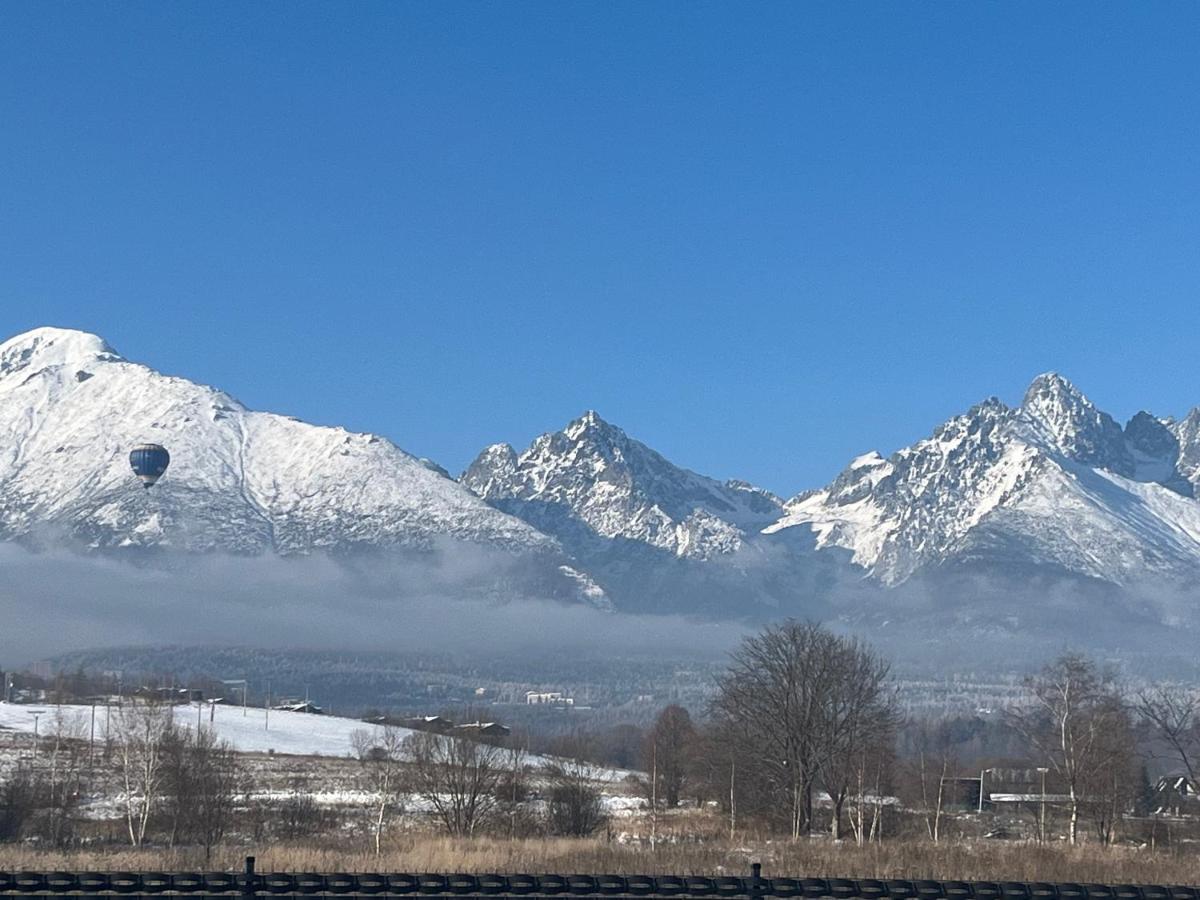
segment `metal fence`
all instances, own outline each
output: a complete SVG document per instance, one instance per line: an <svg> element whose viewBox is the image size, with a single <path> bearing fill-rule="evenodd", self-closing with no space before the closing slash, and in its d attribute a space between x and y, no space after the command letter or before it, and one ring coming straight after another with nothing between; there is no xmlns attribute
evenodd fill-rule
<svg viewBox="0 0 1200 900"><path fill-rule="evenodd" d="M1200 900L1200 887L1186 886L802 878L764 878L756 864L749 877L570 875L320 874L316 873L257 873L251 856L243 873L138 873L0 872L0 898L98 897L235 896L313 898L415 896L467 898L525 897L530 898L696 898L702 900L721 898L810 898L814 900Z"/></svg>

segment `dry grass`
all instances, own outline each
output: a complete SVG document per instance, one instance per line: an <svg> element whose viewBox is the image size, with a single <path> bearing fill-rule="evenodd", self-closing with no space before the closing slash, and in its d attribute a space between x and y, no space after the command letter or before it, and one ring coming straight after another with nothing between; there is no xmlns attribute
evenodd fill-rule
<svg viewBox="0 0 1200 900"><path fill-rule="evenodd" d="M220 848L208 864L196 849L168 850L164 849L51 852L18 845L0 846L0 870L188 871L241 869L245 855L256 855L259 871L520 872L656 874L748 874L751 861L762 861L766 876L820 877L930 878L975 880L1058 881L1113 883L1195 883L1198 879L1195 851L1188 849L1158 850L1088 846L1075 849L998 841L976 841L936 845L928 842L896 841L866 848L824 840L721 842L661 846L654 850L591 839L508 840L491 838L455 839L419 835L398 838L378 859L361 844L332 846L330 841L308 844Z"/></svg>

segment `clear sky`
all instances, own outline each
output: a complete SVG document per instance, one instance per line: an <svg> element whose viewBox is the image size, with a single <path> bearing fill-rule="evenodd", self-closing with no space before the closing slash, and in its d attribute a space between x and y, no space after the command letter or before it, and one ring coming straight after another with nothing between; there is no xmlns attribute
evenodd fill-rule
<svg viewBox="0 0 1200 900"><path fill-rule="evenodd" d="M424 3L20 3L0 2L0 335L48 323L99 332L129 358L224 388L251 406L381 434L456 471L493 440L523 444L591 407L681 464L718 477L743 477L785 494L825 482L861 451L893 451L989 394L1015 402L1035 373L1056 368L1122 419L1143 407L1178 415L1200 402L1200 158L1200 5L1193 3Z"/></svg>

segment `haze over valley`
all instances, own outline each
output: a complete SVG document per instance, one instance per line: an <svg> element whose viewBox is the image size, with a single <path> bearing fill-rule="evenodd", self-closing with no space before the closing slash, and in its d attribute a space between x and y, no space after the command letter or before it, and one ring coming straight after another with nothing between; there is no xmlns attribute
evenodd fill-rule
<svg viewBox="0 0 1200 900"><path fill-rule="evenodd" d="M1061 374L1038 375L1018 405L991 398L935 427L930 437L888 455L864 451L827 485L785 499L744 481L718 481L679 466L591 410L519 450L503 443L486 447L458 477L376 435L309 425L290 417L254 411L224 392L126 360L99 335L44 327L0 343L0 533L7 574L0 596L0 614L21 626L5 631L3 652L27 659L102 646L233 643L280 647L377 650L436 642L501 655L538 639L550 645L602 639L609 647L659 652L664 644L718 656L749 626L783 617L811 618L881 641L907 669L1010 669L1066 644L1086 647L1139 669L1178 662L1199 620L1195 589L1200 568L1200 408L1178 419L1142 412L1120 426ZM151 490L142 490L128 470L128 449L146 440L170 447L171 468Z"/></svg>

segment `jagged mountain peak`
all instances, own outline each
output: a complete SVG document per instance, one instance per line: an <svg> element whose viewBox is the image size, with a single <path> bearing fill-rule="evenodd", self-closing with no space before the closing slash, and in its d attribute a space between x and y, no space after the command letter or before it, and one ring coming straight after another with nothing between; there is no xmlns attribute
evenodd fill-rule
<svg viewBox="0 0 1200 900"><path fill-rule="evenodd" d="M572 421L563 429L562 434L573 440L578 440L586 436L604 438L625 437L624 431L603 419L595 410L588 409L581 416Z"/></svg>
<svg viewBox="0 0 1200 900"><path fill-rule="evenodd" d="M1063 410L1088 410L1096 408L1084 394L1070 379L1057 372L1044 372L1031 381L1021 401L1021 408L1027 413L1038 417L1060 415Z"/></svg>
<svg viewBox="0 0 1200 900"><path fill-rule="evenodd" d="M901 582L921 571L962 563L1048 569L1118 583L1149 573L1191 578L1200 572L1200 504L1193 500L1195 480L1200 479L1200 412L1178 423L1143 412L1132 417L1124 429L1059 373L1038 375L1016 410L992 399L936 428L931 437L895 452L886 462L872 453L855 459L827 488L795 498L773 532L798 525L813 531L820 546L837 546L852 551L854 561L884 583Z"/></svg>
<svg viewBox="0 0 1200 900"><path fill-rule="evenodd" d="M1127 477L1134 477L1136 466L1125 442L1122 428L1109 414L1100 410L1071 382L1060 374L1051 372L1036 377L1026 393L1020 409L1031 427L1032 437L1045 448L1086 466L1104 468Z"/></svg>
<svg viewBox="0 0 1200 900"><path fill-rule="evenodd" d="M494 445L484 450L463 475L462 482L482 498L552 534L584 554L611 540L631 540L692 558L736 550L747 533L771 522L779 513L782 503L772 495L740 481L727 484L683 469L590 410L560 431L540 435L519 455L506 445Z"/></svg>

